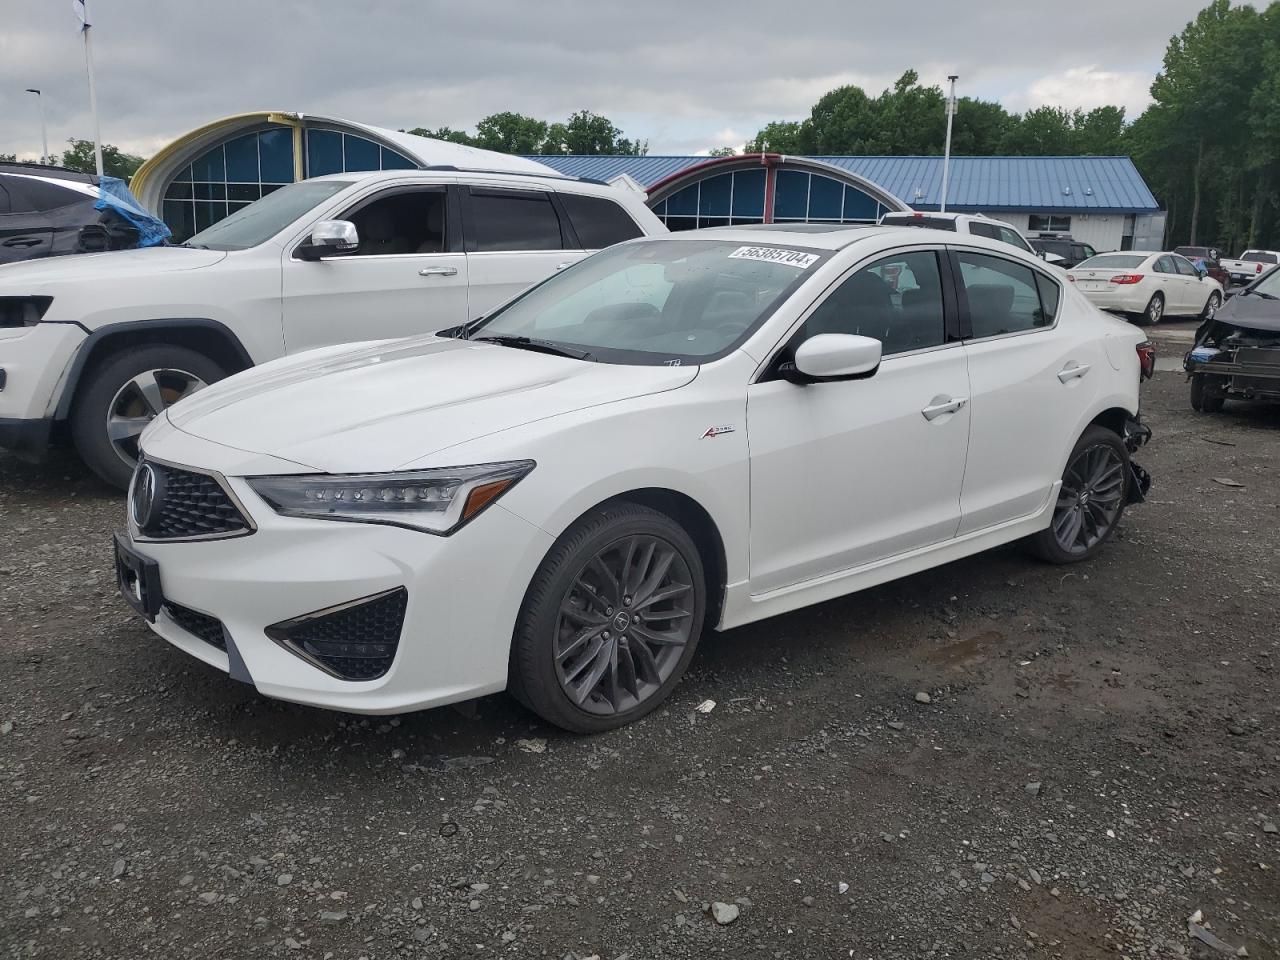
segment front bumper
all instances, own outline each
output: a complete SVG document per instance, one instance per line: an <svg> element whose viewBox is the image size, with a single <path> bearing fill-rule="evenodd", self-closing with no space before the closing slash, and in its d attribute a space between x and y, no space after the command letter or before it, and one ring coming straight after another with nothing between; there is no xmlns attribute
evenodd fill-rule
<svg viewBox="0 0 1280 960"><path fill-rule="evenodd" d="M25 459L39 459L47 447L53 424L52 419L35 419L31 420L13 419L0 419L0 449L6 449Z"/></svg>
<svg viewBox="0 0 1280 960"><path fill-rule="evenodd" d="M156 562L163 601L150 628L177 648L252 685L265 696L321 707L368 714L397 713L435 706L499 691L506 687L511 637L526 587L554 538L495 504L453 536L441 537L390 526L280 517L239 477L223 479L258 528L251 535L199 541L168 542L140 539L132 528L125 540L132 552ZM269 628L343 603L401 590L407 592L399 643L388 671L373 680L346 680L300 654ZM222 637L213 629L201 617L221 623ZM147 453L163 457L164 446Z"/></svg>
<svg viewBox="0 0 1280 960"><path fill-rule="evenodd" d="M64 379L75 355L86 336L83 330L74 324L42 322L31 327L0 329L0 368L3 384L0 388L0 423L9 424L21 421L41 421L53 418L58 398L65 387ZM47 441L47 428L30 427L24 430L21 437L24 451L30 454L42 428ZM16 427L0 434L0 446L10 447L5 435L14 436Z"/></svg>

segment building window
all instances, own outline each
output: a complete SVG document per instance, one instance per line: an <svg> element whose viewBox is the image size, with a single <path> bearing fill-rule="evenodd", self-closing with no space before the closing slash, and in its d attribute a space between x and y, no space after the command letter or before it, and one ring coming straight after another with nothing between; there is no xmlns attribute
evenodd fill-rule
<svg viewBox="0 0 1280 960"><path fill-rule="evenodd" d="M767 176L765 169L749 169L711 176L688 185L654 206L654 213L673 231L718 226L764 223ZM773 222L820 222L843 223L875 222L884 210L875 199L855 188L833 178L798 170L780 169L775 176Z"/></svg>
<svg viewBox="0 0 1280 960"><path fill-rule="evenodd" d="M1028 220L1028 231L1033 232L1058 233L1070 233L1072 217L1060 215L1029 215Z"/></svg>
<svg viewBox="0 0 1280 960"><path fill-rule="evenodd" d="M306 133L306 177L312 177L345 172L412 168L417 166L406 157L365 138L337 131L308 129Z"/></svg>

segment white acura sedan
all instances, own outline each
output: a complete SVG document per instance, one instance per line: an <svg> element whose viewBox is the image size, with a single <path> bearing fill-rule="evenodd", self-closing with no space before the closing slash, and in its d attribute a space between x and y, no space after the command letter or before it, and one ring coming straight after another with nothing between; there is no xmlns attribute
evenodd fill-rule
<svg viewBox="0 0 1280 960"><path fill-rule="evenodd" d="M1166 316L1212 318L1224 301L1223 287L1217 281L1199 273L1191 262L1178 254L1140 251L1099 254L1082 262L1067 272L1068 280L1098 308L1128 315L1141 323L1157 324Z"/></svg>
<svg viewBox="0 0 1280 960"><path fill-rule="evenodd" d="M725 228L626 242L562 271L482 319L430 336L337 347L282 359L233 376L173 406L147 429L115 555L122 593L168 642L274 698L363 713L405 712L508 689L547 720L574 731L600 731L637 719L665 700L687 667L704 628L723 630L839 596L1019 539L1058 564L1093 556L1149 482L1129 455L1150 433L1138 422L1139 382L1155 359L1132 326L1099 312L1038 260L997 241L922 229L819 226Z"/></svg>

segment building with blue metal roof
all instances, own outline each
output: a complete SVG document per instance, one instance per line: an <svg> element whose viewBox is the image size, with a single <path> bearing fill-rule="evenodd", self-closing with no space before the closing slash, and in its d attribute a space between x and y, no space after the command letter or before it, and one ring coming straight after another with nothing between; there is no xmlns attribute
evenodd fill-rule
<svg viewBox="0 0 1280 960"><path fill-rule="evenodd" d="M940 210L942 157L796 156L753 154L721 158L694 156L539 156L537 160L567 175L609 181L625 175L647 192L649 204L672 230L738 223L779 222L870 222L890 209ZM1161 248L1165 215L1129 157L952 157L946 209L953 212L980 213L1006 221L1026 235L1066 233L1101 250Z"/></svg>

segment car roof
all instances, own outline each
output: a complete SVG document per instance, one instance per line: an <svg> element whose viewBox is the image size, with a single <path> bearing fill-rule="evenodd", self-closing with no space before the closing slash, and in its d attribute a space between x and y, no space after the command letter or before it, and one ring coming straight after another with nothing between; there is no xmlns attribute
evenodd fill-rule
<svg viewBox="0 0 1280 960"><path fill-rule="evenodd" d="M0 163L0 175L7 174L38 177L82 183L97 186L97 175L84 173L63 167L22 161L6 161Z"/></svg>
<svg viewBox="0 0 1280 960"><path fill-rule="evenodd" d="M750 244L787 245L804 248L833 251L887 237L898 237L910 245L923 244L942 246L958 246L987 249L1005 256L1016 256L1030 264L1041 266L1041 261L1022 249L1002 241L971 234L910 226L867 224L819 224L813 223L779 224L774 223L707 228L691 231L678 231L654 239L678 239L692 237Z"/></svg>

